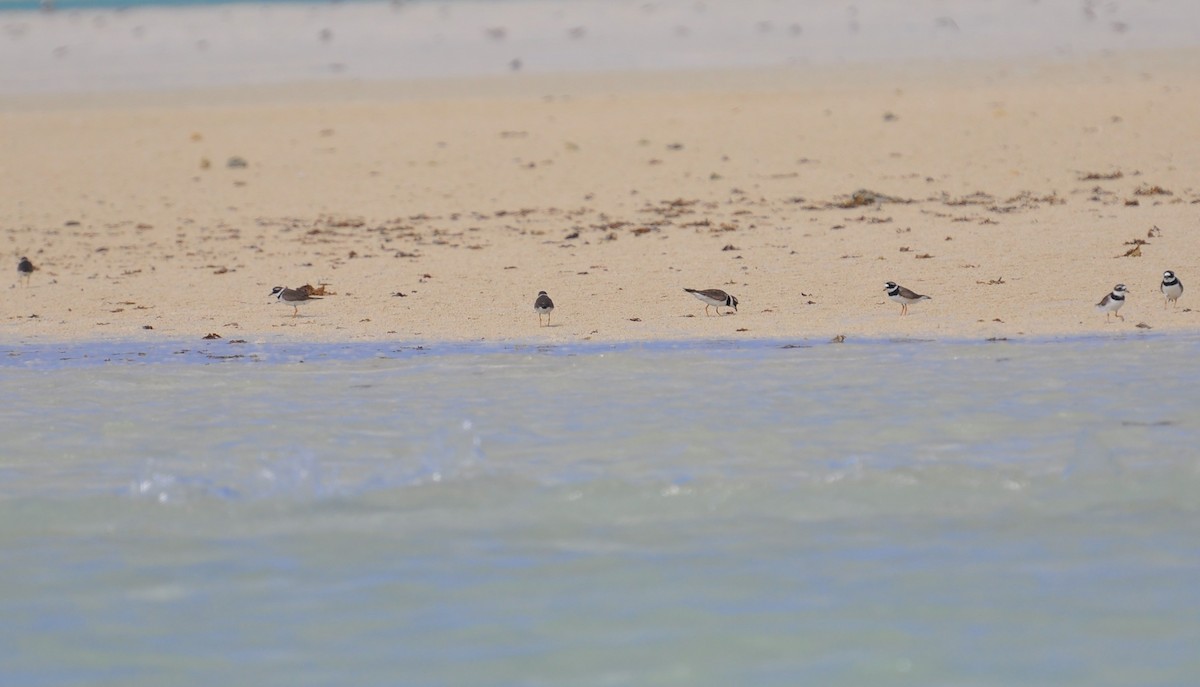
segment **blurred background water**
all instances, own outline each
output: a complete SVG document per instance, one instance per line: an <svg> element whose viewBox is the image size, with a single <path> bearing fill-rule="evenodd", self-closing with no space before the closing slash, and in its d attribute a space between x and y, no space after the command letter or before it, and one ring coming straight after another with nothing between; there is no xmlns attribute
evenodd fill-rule
<svg viewBox="0 0 1200 687"><path fill-rule="evenodd" d="M0 349L0 683L8 685L252 684L459 685L860 685L866 682L921 685L1188 685L1200 677L1200 519L1200 339L1149 336L1031 343L882 342L788 348L781 343L538 347L104 344Z"/></svg>
<svg viewBox="0 0 1200 687"><path fill-rule="evenodd" d="M411 0L400 2L247 2L239 0L0 0L0 94L125 92L332 81L377 83L448 78L505 77L508 86L513 74L633 73L637 72L775 68L805 78L813 65L868 64L902 70L905 63L953 64L962 61L1095 59L1119 54L1136 66L1139 53L1195 48L1200 42L1200 3L1188 0L783 0ZM42 4L54 4L55 12L36 11Z"/></svg>

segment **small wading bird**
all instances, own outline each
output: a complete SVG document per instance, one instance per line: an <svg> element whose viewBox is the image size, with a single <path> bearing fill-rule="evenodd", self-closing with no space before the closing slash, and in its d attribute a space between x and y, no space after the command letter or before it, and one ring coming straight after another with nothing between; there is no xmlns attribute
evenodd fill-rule
<svg viewBox="0 0 1200 687"><path fill-rule="evenodd" d="M554 308L554 303L545 291L540 291L533 306L539 317L539 326L548 326L550 322L550 315ZM542 325L542 314L546 315L546 324Z"/></svg>
<svg viewBox="0 0 1200 687"><path fill-rule="evenodd" d="M281 286L277 286L272 289L271 295L275 296L278 302L293 306L294 309L293 318L297 316L298 310L298 306L312 300L321 300L320 297L311 296L300 290L291 289Z"/></svg>
<svg viewBox="0 0 1200 687"><path fill-rule="evenodd" d="M1165 296L1164 309L1170 304L1177 306L1177 302L1183 291L1183 286L1171 269L1164 272L1160 289Z"/></svg>
<svg viewBox="0 0 1200 687"><path fill-rule="evenodd" d="M1116 315L1120 320L1124 321L1124 317L1118 312L1125 303L1127 290L1125 284L1117 284L1110 293L1106 295L1096 304L1096 308L1106 312L1106 322L1110 321L1110 315Z"/></svg>
<svg viewBox="0 0 1200 687"><path fill-rule="evenodd" d="M26 257L22 257L19 262L17 268L19 279L24 281L26 286L28 286L32 273L36 269L30 260Z"/></svg>
<svg viewBox="0 0 1200 687"><path fill-rule="evenodd" d="M890 300L901 304L901 316L907 315L909 305L922 300L932 299L930 296L918 294L911 290L899 285L889 280L885 285L885 290Z"/></svg>
<svg viewBox="0 0 1200 687"><path fill-rule="evenodd" d="M683 288L686 292L690 293L705 304L705 311L707 316L710 307L715 307L718 315L720 315L720 306L731 307L736 313L738 305L738 299L722 290L718 289L713 289L699 290L688 288Z"/></svg>

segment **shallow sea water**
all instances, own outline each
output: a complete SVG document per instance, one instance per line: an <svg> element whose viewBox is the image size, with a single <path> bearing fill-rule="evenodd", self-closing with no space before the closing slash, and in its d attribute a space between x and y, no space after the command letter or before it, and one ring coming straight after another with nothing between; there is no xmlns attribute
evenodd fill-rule
<svg viewBox="0 0 1200 687"><path fill-rule="evenodd" d="M1195 685L1200 677L1200 337L1141 337L1014 343L886 342L784 346L786 342L540 347L89 344L0 348L0 685L864 685Z"/></svg>

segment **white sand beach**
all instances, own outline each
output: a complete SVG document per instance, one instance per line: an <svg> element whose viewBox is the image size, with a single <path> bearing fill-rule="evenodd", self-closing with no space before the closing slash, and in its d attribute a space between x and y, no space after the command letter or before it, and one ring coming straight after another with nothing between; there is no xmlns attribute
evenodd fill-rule
<svg viewBox="0 0 1200 687"><path fill-rule="evenodd" d="M852 14L833 2L791 22L777 3L753 3L764 19L734 27L727 6L528 2L439 6L431 4L240 7L1 14L0 138L0 226L12 272L0 330L3 341L198 337L209 333L244 339L569 341L765 337L1010 337L1198 328L1191 287L1200 271L1199 146L1191 124L1200 118L1200 47L1185 44L1186 21L1159 30L1161 3L1121 3L1086 14L1075 2L1012 11L1061 13L1080 25L1016 48L999 43L1003 23L976 32L970 11L950 17L941 3L919 3L905 38L888 61L849 41L888 33L871 3ZM330 296L293 314L268 298L272 286L326 283ZM709 318L684 288L724 288L741 301L737 313ZM1119 281L1131 288L1124 321L1107 322L1093 305ZM932 296L903 318L882 291L888 279ZM1157 282L1171 268L1186 286L1177 308L1165 309ZM555 298L553 327L539 327L531 304L540 289ZM14 270L21 255L39 266L26 288ZM668 38L704 50L653 49L665 29ZM629 46L604 39L607 31L627 22ZM745 35L707 49L706 35Z"/></svg>

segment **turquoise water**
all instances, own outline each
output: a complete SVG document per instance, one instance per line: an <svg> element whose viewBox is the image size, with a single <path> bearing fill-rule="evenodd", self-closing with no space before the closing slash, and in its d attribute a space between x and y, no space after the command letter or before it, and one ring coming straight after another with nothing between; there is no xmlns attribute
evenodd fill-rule
<svg viewBox="0 0 1200 687"><path fill-rule="evenodd" d="M399 685L1194 685L1200 677L1200 449L1200 338L1147 336L1029 343L877 342L785 347L786 342L555 347L254 345L217 342L0 347L0 618L0 684L9 685Z"/></svg>

